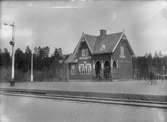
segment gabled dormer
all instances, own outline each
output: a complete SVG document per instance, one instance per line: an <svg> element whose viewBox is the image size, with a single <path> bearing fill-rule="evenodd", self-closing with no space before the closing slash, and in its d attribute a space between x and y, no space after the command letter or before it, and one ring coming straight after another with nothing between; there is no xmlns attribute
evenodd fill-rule
<svg viewBox="0 0 167 122"><path fill-rule="evenodd" d="M89 48L86 42L87 41L81 41L80 45L78 49L78 51L76 55L76 56L79 60L86 59L90 59L91 57L91 53Z"/></svg>

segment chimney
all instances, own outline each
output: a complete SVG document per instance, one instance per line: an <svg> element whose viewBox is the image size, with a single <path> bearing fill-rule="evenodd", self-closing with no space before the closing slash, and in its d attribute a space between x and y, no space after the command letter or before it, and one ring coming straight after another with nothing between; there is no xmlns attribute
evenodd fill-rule
<svg viewBox="0 0 167 122"><path fill-rule="evenodd" d="M102 29L100 31L100 35L101 37L105 37L106 35L106 30Z"/></svg>

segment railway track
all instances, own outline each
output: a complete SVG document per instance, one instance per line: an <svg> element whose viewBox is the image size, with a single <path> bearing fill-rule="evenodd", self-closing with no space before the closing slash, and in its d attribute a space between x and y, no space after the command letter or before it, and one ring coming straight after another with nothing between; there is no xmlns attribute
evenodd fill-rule
<svg viewBox="0 0 167 122"><path fill-rule="evenodd" d="M15 89L7 88L9 89L4 88L0 88L0 94L11 95L18 96L31 97L40 98L51 99L66 100L84 102L102 103L105 104L117 104L134 106L151 107L167 109L167 96L163 96L147 95L142 95L128 94L124 94L106 93L86 92L72 91L67 91L49 90L45 90L27 89Z"/></svg>

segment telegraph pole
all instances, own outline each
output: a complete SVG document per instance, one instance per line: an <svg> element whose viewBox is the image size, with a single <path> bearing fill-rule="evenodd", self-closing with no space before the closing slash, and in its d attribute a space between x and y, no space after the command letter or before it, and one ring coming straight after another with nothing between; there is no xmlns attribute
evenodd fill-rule
<svg viewBox="0 0 167 122"><path fill-rule="evenodd" d="M33 82L34 81L33 76L33 50L32 48L31 59L31 77L30 81Z"/></svg>
<svg viewBox="0 0 167 122"><path fill-rule="evenodd" d="M11 45L12 49L12 72L11 77L10 86L14 86L15 84L15 80L14 82L15 78L15 73L14 75L15 71L15 66L14 68L15 60L14 52L15 38L15 23L13 22L12 24L4 23L4 25L12 27L12 40L8 43Z"/></svg>

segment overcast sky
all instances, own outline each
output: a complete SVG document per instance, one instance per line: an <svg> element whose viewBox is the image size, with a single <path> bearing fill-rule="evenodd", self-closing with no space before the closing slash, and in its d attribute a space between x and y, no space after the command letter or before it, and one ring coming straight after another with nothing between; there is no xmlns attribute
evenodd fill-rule
<svg viewBox="0 0 167 122"><path fill-rule="evenodd" d="M110 2L104 1L83 0L79 2L77 0L73 0L73 2L61 2L45 1L35 2L29 1L23 2L19 1L9 2L1 2L0 7L1 11L0 16L0 20L1 24L0 28L0 47L2 48L6 47L10 50L9 40L11 39L11 28L3 25L2 24L4 22L12 23L10 22L15 21L16 25L16 48L20 48L24 50L27 45L34 46L49 46L52 52L54 48L62 47L64 53L72 53L83 32L94 35L99 35L99 29L106 29L108 33L120 32L124 29L127 37L136 55L143 55L147 52L151 52L160 51L167 54L167 2L163 1L143 1L145 2L137 1L114 1Z"/></svg>

